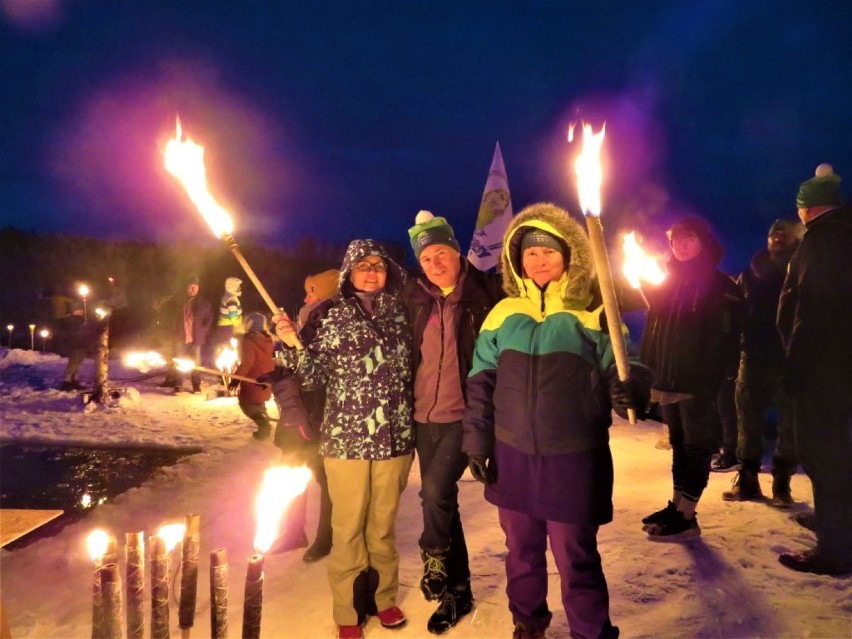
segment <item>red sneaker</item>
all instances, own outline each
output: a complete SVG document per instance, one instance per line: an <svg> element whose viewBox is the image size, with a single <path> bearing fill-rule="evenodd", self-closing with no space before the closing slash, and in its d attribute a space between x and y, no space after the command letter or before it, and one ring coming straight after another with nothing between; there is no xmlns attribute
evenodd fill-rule
<svg viewBox="0 0 852 639"><path fill-rule="evenodd" d="M406 624L407 620L404 614L399 607L394 606L380 612L376 613L379 618L381 625L386 628L400 628Z"/></svg>
<svg viewBox="0 0 852 639"><path fill-rule="evenodd" d="M363 639L364 635L360 625L342 625L338 627L338 639Z"/></svg>

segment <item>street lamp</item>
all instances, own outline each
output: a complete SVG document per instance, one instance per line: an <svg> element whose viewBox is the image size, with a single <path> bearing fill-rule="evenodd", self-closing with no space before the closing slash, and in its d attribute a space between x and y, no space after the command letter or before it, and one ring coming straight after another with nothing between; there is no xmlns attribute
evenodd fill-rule
<svg viewBox="0 0 852 639"><path fill-rule="evenodd" d="M28 327L29 327L31 342L31 350L34 350L34 334L36 325L34 324L29 324Z"/></svg>
<svg viewBox="0 0 852 639"><path fill-rule="evenodd" d="M89 287L85 284L81 284L78 289L78 293L82 298L84 306L84 323L87 322L87 299L90 292Z"/></svg>
<svg viewBox="0 0 852 639"><path fill-rule="evenodd" d="M44 353L45 349L45 345L48 338L49 338L50 334L49 330L45 329L42 329L39 334L42 340L42 352Z"/></svg>
<svg viewBox="0 0 852 639"><path fill-rule="evenodd" d="M12 344L12 333L14 329L14 325L9 323L6 327L8 332L8 345L11 350Z"/></svg>

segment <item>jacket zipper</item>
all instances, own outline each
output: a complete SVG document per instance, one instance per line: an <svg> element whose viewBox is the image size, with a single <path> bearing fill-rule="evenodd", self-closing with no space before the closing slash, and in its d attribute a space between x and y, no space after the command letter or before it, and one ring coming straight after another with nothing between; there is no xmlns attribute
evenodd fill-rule
<svg viewBox="0 0 852 639"><path fill-rule="evenodd" d="M437 377L435 389L435 395L433 405L427 413L427 422L431 422L430 418L432 412L437 406L442 373L444 350L444 342L445 330L443 312L443 299L438 299L438 313L440 321L440 351L438 364Z"/></svg>

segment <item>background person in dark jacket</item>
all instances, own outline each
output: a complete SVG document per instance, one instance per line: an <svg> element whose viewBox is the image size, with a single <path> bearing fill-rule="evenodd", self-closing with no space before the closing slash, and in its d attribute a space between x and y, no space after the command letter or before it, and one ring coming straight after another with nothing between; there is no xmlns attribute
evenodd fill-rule
<svg viewBox="0 0 852 639"><path fill-rule="evenodd" d="M499 520L506 537L507 596L515 625L514 639L543 638L552 616L546 601L548 579L546 553L548 537L562 583L562 601L573 637L580 639L618 637L618 629L610 623L608 589L597 547L597 528L612 520L613 465L608 441L612 407L645 409L651 377L643 367L630 368L634 382L618 382L611 341L601 324L602 307L589 311L592 261L588 239L582 226L553 204L537 204L522 210L512 221L506 233L502 257L503 286L508 296L489 312L476 343L473 366L467 381L467 404L463 422L463 449L469 456L472 476L485 483L485 498L498 507Z"/></svg>
<svg viewBox="0 0 852 639"><path fill-rule="evenodd" d="M766 248L754 255L747 270L742 273L740 280L744 303L743 325L740 362L736 388L737 426L738 433L737 456L742 464L732 490L724 492L722 496L725 501L739 501L764 498L758 478L763 450L767 411L771 406L776 409L778 417L777 439L773 461L772 505L789 508L793 503L789 482L799 464L795 449L794 418L791 399L783 389L783 375L784 353L780 337L775 325L779 299L788 264L804 232L804 227L796 220L777 219L770 228Z"/></svg>
<svg viewBox="0 0 852 639"><path fill-rule="evenodd" d="M179 343L182 347L183 355L197 364L201 364L202 351L206 343L207 338L213 319L210 303L199 296L199 281L197 276L193 275L188 279L187 290L188 297L184 302L181 308L182 321L180 325ZM193 393L199 393L201 385L201 375L194 369L190 374ZM179 391L182 384L182 378L179 384L174 389Z"/></svg>
<svg viewBox="0 0 852 639"><path fill-rule="evenodd" d="M86 357L93 350L97 329L97 322L85 322L83 301L72 300L69 305L70 313L58 321L58 328L57 339L60 354L68 358L60 387L61 391L73 391L82 389L83 385L78 380L79 370Z"/></svg>
<svg viewBox="0 0 852 639"><path fill-rule="evenodd" d="M740 295L735 283L716 267L724 252L704 220L696 217L687 217L676 222L668 231L672 252L666 280L659 286L644 289L650 305L641 347L641 361L653 370L652 400L660 403L663 420L668 426L673 455L672 467L673 495L665 508L644 518L642 522L651 539L657 541L673 541L701 534L694 511L707 484L719 416L715 404L727 370L738 355Z"/></svg>
<svg viewBox="0 0 852 639"><path fill-rule="evenodd" d="M474 344L482 322L495 303L504 296L500 284L500 276L481 273L461 256L453 230L444 218L420 211L409 233L412 248L424 272L407 283L402 295L413 330L412 354L414 377L414 420L421 481L423 532L419 541L424 568L420 588L427 600L441 602L427 623L427 631L438 634L445 632L473 608L468 553L458 507L458 482L467 467L467 457L462 451L462 420L465 403L464 381L472 366Z"/></svg>
<svg viewBox="0 0 852 639"><path fill-rule="evenodd" d="M816 177L802 183L797 198L798 213L807 230L800 246L790 262L779 305L778 324L786 348L785 388L794 396L796 443L800 460L812 483L817 545L802 552L780 554L779 561L790 569L821 574L852 573L852 443L849 436L852 423L852 341L849 330L852 304L852 207L842 205L838 177L829 164L817 167Z"/></svg>

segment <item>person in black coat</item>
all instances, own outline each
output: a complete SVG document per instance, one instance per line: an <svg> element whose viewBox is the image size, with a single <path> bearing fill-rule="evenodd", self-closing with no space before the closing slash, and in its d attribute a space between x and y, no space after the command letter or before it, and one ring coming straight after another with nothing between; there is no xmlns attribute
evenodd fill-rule
<svg viewBox="0 0 852 639"><path fill-rule="evenodd" d="M817 167L816 177L802 183L797 198L798 213L807 230L799 248L791 260L779 303L778 322L786 352L784 385L794 400L797 453L812 484L814 497L814 526L817 539L816 546L797 553L781 553L778 561L793 570L821 574L844 574L852 571L852 442L849 435L852 422L852 341L848 324L852 315L852 207L843 203L839 189L840 179L828 164Z"/></svg>
<svg viewBox="0 0 852 639"><path fill-rule="evenodd" d="M697 217L687 217L676 222L667 232L672 251L666 280L658 287L644 290L650 305L641 346L641 361L653 370L652 401L660 403L663 420L668 426L673 455L672 467L673 495L666 507L644 518L643 526L651 539L657 541L674 541L701 534L694 511L708 481L716 431L719 417L714 403L724 380L726 372L738 355L740 299L738 286L717 267L724 250L713 235L707 222Z"/></svg>
<svg viewBox="0 0 852 639"><path fill-rule="evenodd" d="M754 255L747 270L741 274L740 283L744 301L743 327L740 362L736 385L737 428L738 432L737 457L742 464L732 489L723 493L722 498L727 501L761 500L763 495L758 479L763 449L767 409L772 405L778 412L778 433L773 462L772 505L789 508L793 503L790 487L790 480L798 465L793 427L794 419L791 398L782 388L784 353L780 337L775 325L779 299L788 264L800 241L805 228L796 220L777 219L768 231L767 247Z"/></svg>
<svg viewBox="0 0 852 639"><path fill-rule="evenodd" d="M78 380L79 370L86 357L93 349L96 336L97 324L93 322L87 322L84 316L84 304L78 300L70 303L70 313L57 321L57 338L60 354L68 358L67 364L63 374L60 390L70 392L82 389L83 385Z"/></svg>
<svg viewBox="0 0 852 639"><path fill-rule="evenodd" d="M501 286L501 277L480 272L461 256L453 230L443 217L436 217L427 211L421 211L409 233L412 247L423 271L406 284L401 296L412 326L412 369L414 373L414 415L417 452L420 466L423 531L419 541L424 569L420 587L426 600L441 602L427 623L427 631L437 634L447 631L472 610L473 604L467 548L458 507L458 482L467 467L467 457L462 451L462 420L465 404L465 380L472 367L474 346L482 323L494 304L505 296Z"/></svg>

